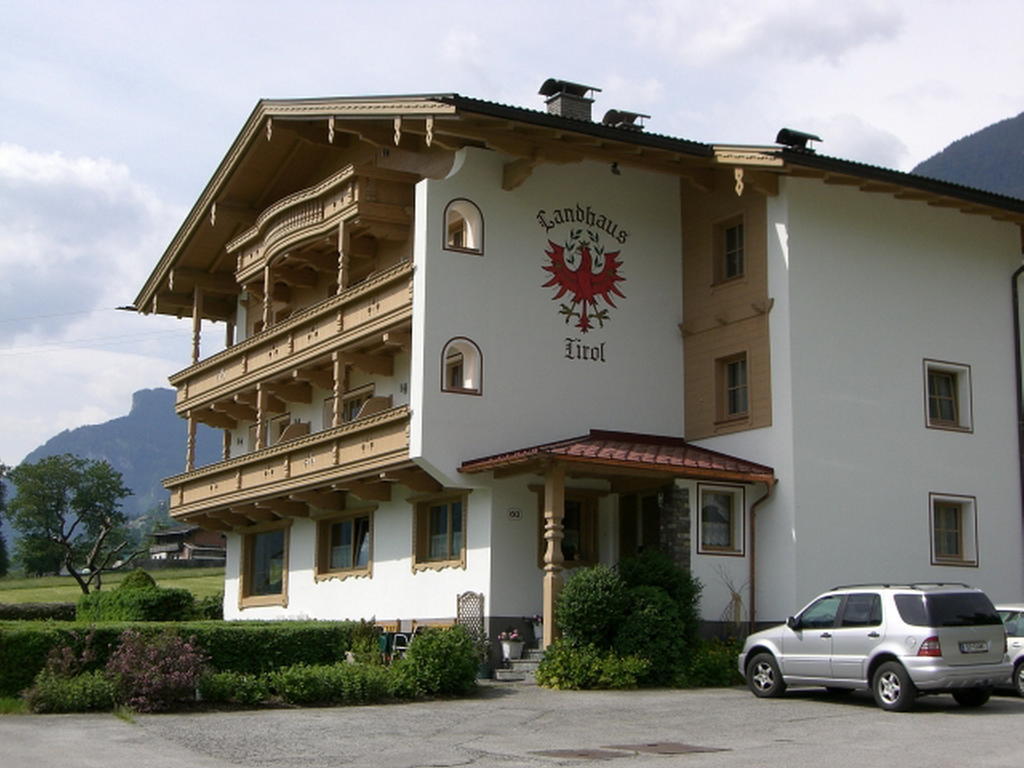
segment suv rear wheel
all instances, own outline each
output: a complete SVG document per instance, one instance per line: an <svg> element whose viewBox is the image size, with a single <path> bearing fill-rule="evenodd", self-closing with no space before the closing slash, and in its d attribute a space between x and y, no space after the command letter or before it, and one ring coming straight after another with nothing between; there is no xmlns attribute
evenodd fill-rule
<svg viewBox="0 0 1024 768"><path fill-rule="evenodd" d="M874 675L872 683L872 691L877 705L886 711L907 711L913 706L916 695L916 689L903 666L897 662L889 661L880 665Z"/></svg>
<svg viewBox="0 0 1024 768"><path fill-rule="evenodd" d="M762 652L755 655L748 664L746 670L746 677L748 686L755 696L763 698L771 698L781 696L786 689L786 685L782 678L780 670L776 661L772 654L767 652Z"/></svg>
<svg viewBox="0 0 1024 768"><path fill-rule="evenodd" d="M1014 669L1013 678L1012 678L1016 691L1020 696L1024 697L1024 660L1018 661Z"/></svg>

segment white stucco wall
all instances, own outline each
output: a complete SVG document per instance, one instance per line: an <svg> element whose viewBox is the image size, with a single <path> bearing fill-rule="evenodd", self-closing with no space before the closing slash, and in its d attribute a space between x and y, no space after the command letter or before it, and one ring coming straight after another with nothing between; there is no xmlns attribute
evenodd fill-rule
<svg viewBox="0 0 1024 768"><path fill-rule="evenodd" d="M591 427L679 435L681 430L680 251L678 185L671 177L623 169L621 176L612 175L607 164L542 165L515 191L501 189L503 156L479 150L466 150L464 160L447 180L422 182L417 188L411 438L413 455L456 485L475 482L455 472L465 460L586 433ZM555 288L541 286L551 277L544 269L549 238L561 244L569 234L567 225L546 230L538 222L538 212L578 206L607 217L628 234L622 244L602 230L601 241L608 252L620 251L623 298L613 297L617 308L609 308L600 298L598 309L608 309L608 321L584 334L563 320L558 304L568 302L568 295L554 302ZM481 348L483 360L483 395L479 397L440 392L441 350L455 336L469 337ZM481 209L484 221L484 252L482 256L442 250L443 208L453 198L469 198ZM577 339L589 346L604 347L605 361L566 359L566 339Z"/></svg>

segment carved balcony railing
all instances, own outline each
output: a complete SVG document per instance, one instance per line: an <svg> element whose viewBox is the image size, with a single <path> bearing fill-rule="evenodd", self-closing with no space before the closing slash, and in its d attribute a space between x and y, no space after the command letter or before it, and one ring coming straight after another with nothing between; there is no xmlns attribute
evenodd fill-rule
<svg viewBox="0 0 1024 768"><path fill-rule="evenodd" d="M253 386L258 382L298 367L333 350L356 346L374 336L408 322L412 315L412 265L407 261L380 272L330 298L296 313L286 320L171 376L170 383L177 388L176 410L182 415L191 408L205 405L240 389Z"/></svg>
<svg viewBox="0 0 1024 768"><path fill-rule="evenodd" d="M409 445L409 410L407 406L399 406L344 425L319 432L166 479L163 484L170 492L170 512L175 518L196 515L246 504L267 495L285 496L290 492L336 484L343 489L345 481L369 475L408 459Z"/></svg>
<svg viewBox="0 0 1024 768"><path fill-rule="evenodd" d="M252 227L227 244L226 251L237 259L236 279L243 284L259 276L261 269L276 255L311 237L331 232L342 221L350 222L353 232L362 232L386 239L405 239L410 229L415 177L408 174L372 167L348 166L315 185L290 195L273 204L260 214Z"/></svg>

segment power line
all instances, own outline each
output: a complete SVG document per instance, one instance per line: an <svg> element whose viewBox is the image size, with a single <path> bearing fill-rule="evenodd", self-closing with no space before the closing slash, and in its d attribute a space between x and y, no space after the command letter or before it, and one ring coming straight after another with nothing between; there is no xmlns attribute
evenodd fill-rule
<svg viewBox="0 0 1024 768"><path fill-rule="evenodd" d="M111 311L117 311L117 309L112 307L105 307L97 309L39 315L4 318L0 318L0 323L6 323L56 318L61 317L78 316Z"/></svg>
<svg viewBox="0 0 1024 768"><path fill-rule="evenodd" d="M184 338L183 334L178 331L159 332L107 337L98 337L90 339L79 339L55 342L31 347L16 347L8 349L0 349L0 357L9 357L36 354L42 354L78 348L87 348L87 345L94 346L114 346L152 339L172 336Z"/></svg>

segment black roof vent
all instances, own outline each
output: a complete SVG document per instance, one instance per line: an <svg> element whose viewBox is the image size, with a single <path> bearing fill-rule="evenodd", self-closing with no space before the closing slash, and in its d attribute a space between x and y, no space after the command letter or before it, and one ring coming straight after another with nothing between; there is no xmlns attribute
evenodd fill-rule
<svg viewBox="0 0 1024 768"><path fill-rule="evenodd" d="M602 91L596 87L550 78L541 85L539 94L546 97L547 110L550 114L582 120L591 120L591 107L593 100L592 93Z"/></svg>
<svg viewBox="0 0 1024 768"><path fill-rule="evenodd" d="M809 141L822 141L821 138L815 135L787 128L783 128L778 133L776 137L775 142L794 150L812 152L816 151L807 145Z"/></svg>
<svg viewBox="0 0 1024 768"><path fill-rule="evenodd" d="M650 115L619 110L607 110L601 123L607 126L625 130L640 131L644 131L643 119L650 119Z"/></svg>

